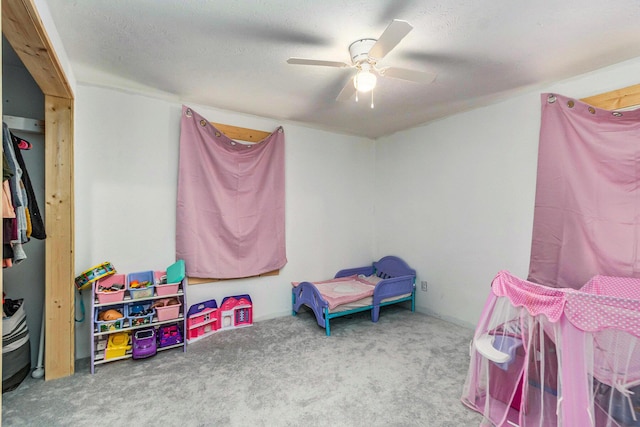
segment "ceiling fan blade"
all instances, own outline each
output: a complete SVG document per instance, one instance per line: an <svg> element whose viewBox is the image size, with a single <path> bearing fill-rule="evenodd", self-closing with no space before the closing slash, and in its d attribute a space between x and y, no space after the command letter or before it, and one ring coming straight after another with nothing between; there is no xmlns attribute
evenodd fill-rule
<svg viewBox="0 0 640 427"><path fill-rule="evenodd" d="M306 65L325 66L342 68L346 67L350 67L350 65L343 62L335 61L315 60L311 59L297 58L292 57L287 60L287 63L291 64L302 65Z"/></svg>
<svg viewBox="0 0 640 427"><path fill-rule="evenodd" d="M347 81L347 82L339 94L336 99L338 101L349 101L356 91L354 86L353 77Z"/></svg>
<svg viewBox="0 0 640 427"><path fill-rule="evenodd" d="M388 67L380 70L380 74L387 77L420 83L427 84L432 82L436 79L436 74L434 73L423 71L419 71L402 68L392 67Z"/></svg>
<svg viewBox="0 0 640 427"><path fill-rule="evenodd" d="M400 20L393 20L387 27L369 51L369 56L376 59L381 59L389 53L414 27L406 21Z"/></svg>

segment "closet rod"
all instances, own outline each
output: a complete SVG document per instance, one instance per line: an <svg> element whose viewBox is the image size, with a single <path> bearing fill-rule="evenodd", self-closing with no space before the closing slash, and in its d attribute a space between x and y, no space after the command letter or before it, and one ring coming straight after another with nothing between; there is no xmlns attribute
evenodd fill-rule
<svg viewBox="0 0 640 427"><path fill-rule="evenodd" d="M3 121L11 130L27 132L31 133L44 134L44 129L45 125L43 120L5 115L3 115Z"/></svg>

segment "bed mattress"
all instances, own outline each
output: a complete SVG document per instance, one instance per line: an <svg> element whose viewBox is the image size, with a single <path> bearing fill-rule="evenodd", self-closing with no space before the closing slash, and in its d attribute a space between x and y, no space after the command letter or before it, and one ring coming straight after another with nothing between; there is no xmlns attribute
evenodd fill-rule
<svg viewBox="0 0 640 427"><path fill-rule="evenodd" d="M372 306L373 302L373 297L366 297L359 300L353 302L342 304L338 306L334 309L330 309L328 313L336 313L369 306ZM404 298L410 297L413 293L408 293L388 298L381 300L381 303L392 302Z"/></svg>

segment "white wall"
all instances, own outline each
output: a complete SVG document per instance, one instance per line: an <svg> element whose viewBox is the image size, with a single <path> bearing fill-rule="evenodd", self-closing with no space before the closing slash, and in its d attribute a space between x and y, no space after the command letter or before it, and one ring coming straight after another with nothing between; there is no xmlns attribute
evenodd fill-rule
<svg viewBox="0 0 640 427"><path fill-rule="evenodd" d="M375 141L352 137L195 105L189 105L210 120L239 126L269 130L283 123L286 132L287 250L289 262L279 276L191 286L188 299L192 302L249 292L254 301L256 320L290 314L290 280L322 280L345 266L364 265L383 255L397 254L418 270L418 283L425 279L429 284L428 293L418 292L417 309L473 328L489 292L490 281L501 268L526 278L528 266L535 186L541 92L552 91L579 98L637 83L640 58L520 95L493 105L457 115ZM175 204L180 110L180 102L79 84L76 102L75 176L76 224L76 273L109 259L121 273L164 268L174 261ZM87 323L76 328L77 357L88 356L89 333Z"/></svg>
<svg viewBox="0 0 640 427"><path fill-rule="evenodd" d="M75 266L78 274L94 265L109 261L122 273L164 268L175 261L175 204L177 187L179 127L182 106L179 102L79 84L77 88L75 151ZM187 299L192 303L214 298L220 303L223 297L247 293L253 298L255 320L291 314L291 281L327 279L342 268L369 264L373 257L373 180L374 142L368 139L335 134L286 123L188 104L211 121L264 130L272 130L282 123L286 137L286 223L288 263L278 276L230 281L189 286ZM87 321L76 327L76 356L80 358L89 356L89 330ZM89 292L84 293L85 306L90 307Z"/></svg>
<svg viewBox="0 0 640 427"><path fill-rule="evenodd" d="M42 24L46 31L46 35L50 42L54 50L59 63L63 71L68 84L74 94L76 93L76 80L69 60L65 49L56 27L54 23L46 0L34 0L33 2L35 5Z"/></svg>
<svg viewBox="0 0 640 427"><path fill-rule="evenodd" d="M538 141L540 121L540 93L555 92L571 97L580 98L639 83L640 58L513 97L493 105L456 115L378 140L376 144L376 200L385 200L376 206L375 225L377 233L375 256L393 253L401 255L418 271L418 288L422 280L428 281L428 292L417 291L417 309L464 325L475 326L489 292L490 282L499 270L505 269L525 279L528 271L535 191Z"/></svg>

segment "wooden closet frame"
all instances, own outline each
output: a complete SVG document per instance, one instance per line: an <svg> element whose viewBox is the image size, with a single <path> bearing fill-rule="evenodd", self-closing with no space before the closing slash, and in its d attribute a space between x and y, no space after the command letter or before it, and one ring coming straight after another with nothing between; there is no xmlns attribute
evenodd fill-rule
<svg viewBox="0 0 640 427"><path fill-rule="evenodd" d="M73 375L75 362L74 249L74 202L73 175L74 95L35 6L33 0L2 0L2 32L44 94L45 112L45 201L44 212L47 237L45 241L45 342L44 358L45 379L49 380ZM3 284L0 278L0 291Z"/></svg>

